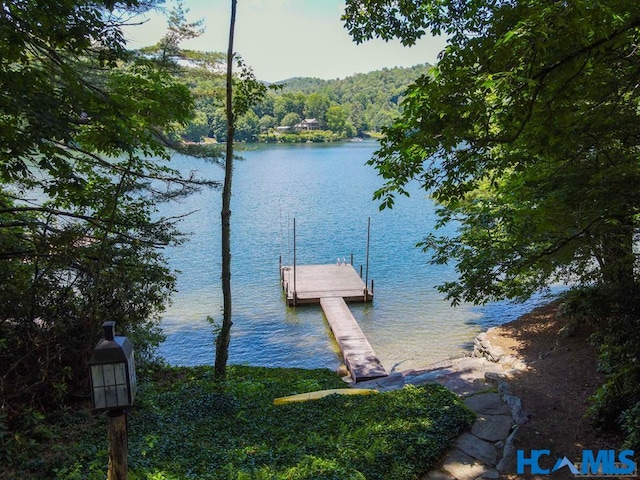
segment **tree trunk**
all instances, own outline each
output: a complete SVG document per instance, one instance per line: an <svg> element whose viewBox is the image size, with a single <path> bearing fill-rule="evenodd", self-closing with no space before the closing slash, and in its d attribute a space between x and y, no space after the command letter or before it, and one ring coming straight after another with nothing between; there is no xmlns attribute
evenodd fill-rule
<svg viewBox="0 0 640 480"><path fill-rule="evenodd" d="M222 280L223 302L223 323L216 339L215 376L220 379L225 377L232 322L231 271L230 223L231 213L230 205L233 168L233 147L235 127L235 122L232 101L232 76L234 55L233 50L234 35L237 0L232 0L229 37L227 57L226 96L227 140L226 146L225 175L222 197L221 223L222 231Z"/></svg>

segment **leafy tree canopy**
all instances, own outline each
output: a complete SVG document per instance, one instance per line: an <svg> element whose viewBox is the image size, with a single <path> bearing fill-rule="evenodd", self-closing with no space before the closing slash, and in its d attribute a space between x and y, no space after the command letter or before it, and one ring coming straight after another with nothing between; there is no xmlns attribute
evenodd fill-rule
<svg viewBox="0 0 640 480"><path fill-rule="evenodd" d="M364 135L368 132L379 132L382 126L388 126L401 110L400 103L409 84L430 69L429 65L420 65L409 68L389 68L336 80L324 80L313 78L295 78L269 85L259 102L253 102L251 108L244 115L256 115L260 121L257 125L252 119L241 119L249 128L239 132L237 139L241 141L262 141L265 134L274 127L280 125L287 114L294 113L301 118L315 118L329 135L320 138ZM226 119L215 110L221 109L224 84L221 65L226 55L221 53L206 53L181 50L180 57L182 66L177 73L189 87L196 103L196 109L200 114L196 126L188 128L180 133L185 139L196 140L206 136L214 137L219 141L226 141ZM339 107L346 115L344 125L330 120L329 115L331 107ZM162 59L162 46L160 41L157 45L143 49L143 54ZM204 115L210 128L206 135L200 127L205 125L199 121ZM273 136L273 141L283 141L279 136ZM240 74L238 80L244 81Z"/></svg>
<svg viewBox="0 0 640 480"><path fill-rule="evenodd" d="M176 134L190 122L194 105L190 90L154 59L127 52L120 27L137 13L156 6L156 2L83 0L40 1L26 0L3 3L0 12L0 233L0 366L0 421L19 419L19 410L30 404L45 406L64 400L68 393L87 392L87 360L104 320L116 320L119 334L132 336L139 361L147 359L162 337L158 328L159 317L174 287L175 279L158 248L181 241L174 219L156 218L155 203L182 196L213 182L182 176L168 166L169 148L178 146Z"/></svg>
<svg viewBox="0 0 640 480"><path fill-rule="evenodd" d="M407 182L418 181L439 203L439 226L453 222L460 227L453 237L429 235L423 243L435 263L456 262L460 280L440 286L454 304L464 300L479 303L502 298L523 299L559 280L574 285L564 308L576 319L589 319L596 330L594 339L600 350L600 365L609 377L593 397L591 413L601 427L621 427L625 448L640 449L640 382L638 250L640 213L640 118L638 81L640 77L640 3L628 0L552 2L536 0L412 0L400 2L388 0L347 0L345 24L358 42L378 35L386 39L396 37L409 45L426 32L448 34L449 41L431 75L422 77L411 86L403 103L403 114L384 132L386 136L371 162L386 182L375 195L385 208L393 206L395 194L407 194Z"/></svg>
<svg viewBox="0 0 640 480"><path fill-rule="evenodd" d="M606 285L624 295L638 286L633 270L639 260L632 247L639 221L640 193L630 185L640 185L638 95L640 6L634 1L598 2L583 0L573 2L509 1L413 1L405 2L348 0L344 20L357 42L376 36L397 38L410 45L425 32L449 34L450 38L437 67L410 86L403 104L403 113L386 132L381 147L371 162L387 183L375 194L384 207L392 207L395 194L406 194L406 183L416 179L440 204L440 224L459 222L459 234L452 238L430 235L422 246L434 252L433 262L457 261L460 280L441 286L455 304L464 300L479 303L502 298L522 299L558 280L581 285Z"/></svg>

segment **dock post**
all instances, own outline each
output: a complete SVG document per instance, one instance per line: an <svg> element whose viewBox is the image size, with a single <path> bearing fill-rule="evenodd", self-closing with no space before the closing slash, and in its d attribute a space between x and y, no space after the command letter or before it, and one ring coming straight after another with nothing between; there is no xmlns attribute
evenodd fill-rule
<svg viewBox="0 0 640 480"><path fill-rule="evenodd" d="M294 217L293 222L293 306L295 307L297 306L296 281L296 222Z"/></svg>
<svg viewBox="0 0 640 480"><path fill-rule="evenodd" d="M365 284L365 288L368 283L368 279L369 259L369 254L370 234L370 217L368 217L367 239L366 248L366 271Z"/></svg>
<svg viewBox="0 0 640 480"><path fill-rule="evenodd" d="M350 263L352 267L353 265L354 257L353 253L351 253L350 258Z"/></svg>

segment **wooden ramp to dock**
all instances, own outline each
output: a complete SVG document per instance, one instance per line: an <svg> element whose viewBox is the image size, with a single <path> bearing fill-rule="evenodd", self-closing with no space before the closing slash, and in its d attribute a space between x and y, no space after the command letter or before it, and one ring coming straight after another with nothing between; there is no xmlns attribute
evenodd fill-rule
<svg viewBox="0 0 640 480"><path fill-rule="evenodd" d="M344 361L354 382L387 376L388 374L375 353L343 298L337 297L321 298L320 303L336 340L340 347Z"/></svg>
<svg viewBox="0 0 640 480"><path fill-rule="evenodd" d="M293 267L287 266L281 267L281 277L282 287L285 291L288 305L293 306L303 304L320 304L342 353L345 364L355 382L382 377L388 375L351 312L346 302L370 302L374 295L350 264L342 265L306 265Z"/></svg>

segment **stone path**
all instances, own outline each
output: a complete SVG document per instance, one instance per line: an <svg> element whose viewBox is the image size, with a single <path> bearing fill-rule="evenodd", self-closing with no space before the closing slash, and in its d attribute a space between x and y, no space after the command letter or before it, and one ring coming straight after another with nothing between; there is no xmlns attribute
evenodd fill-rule
<svg viewBox="0 0 640 480"><path fill-rule="evenodd" d="M476 337L473 355L439 362L424 369L392 372L388 377L357 383L360 388L373 388L383 391L401 388L407 384L418 385L429 383L440 383L464 399L465 404L477 413L477 419L468 432L464 432L458 439L455 445L445 456L439 467L423 476L421 480L464 480L501 479L503 472L513 472L515 465L515 441L518 429L528 420L519 397L512 395L509 386L509 380L514 374L527 368L523 362L515 357L505 355L501 349L490 344L485 333Z"/></svg>

